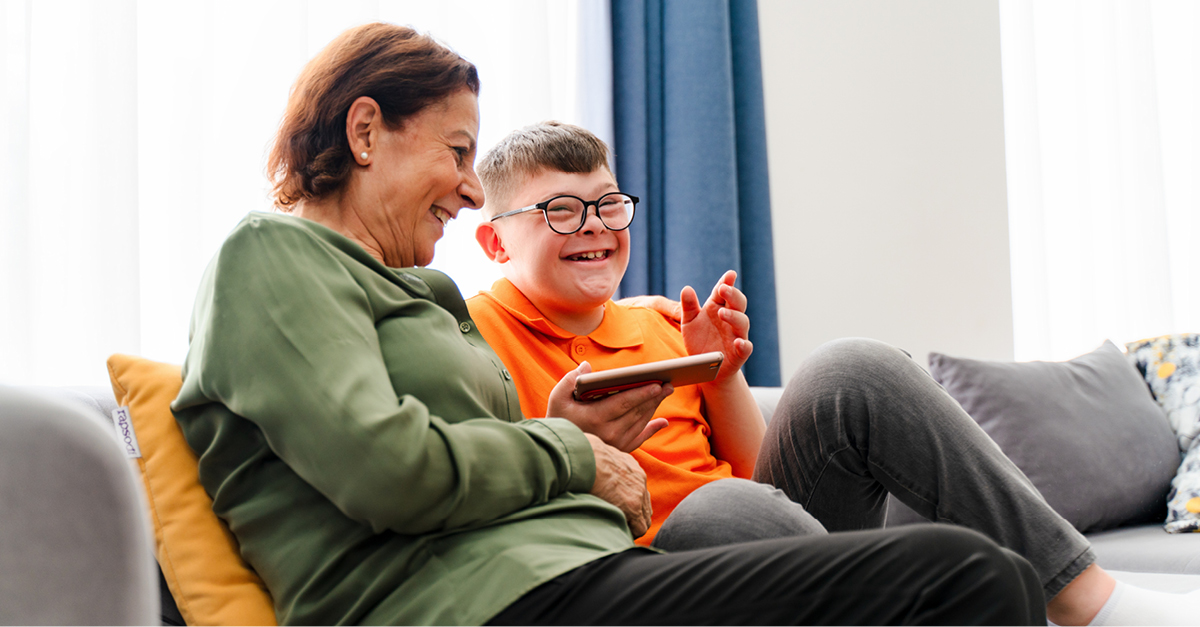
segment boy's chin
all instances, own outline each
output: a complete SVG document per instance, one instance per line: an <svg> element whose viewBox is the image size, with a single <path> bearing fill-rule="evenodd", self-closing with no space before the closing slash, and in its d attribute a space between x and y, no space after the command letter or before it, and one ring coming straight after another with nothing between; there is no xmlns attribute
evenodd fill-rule
<svg viewBox="0 0 1200 627"><path fill-rule="evenodd" d="M594 311L603 307L606 302L611 298L611 294L607 297L602 298L594 296L572 298L563 303L567 306L564 308L577 314L583 314Z"/></svg>
<svg viewBox="0 0 1200 627"><path fill-rule="evenodd" d="M602 281L576 285L570 300L580 305L581 309L587 309L601 306L613 296L619 286L619 282Z"/></svg>

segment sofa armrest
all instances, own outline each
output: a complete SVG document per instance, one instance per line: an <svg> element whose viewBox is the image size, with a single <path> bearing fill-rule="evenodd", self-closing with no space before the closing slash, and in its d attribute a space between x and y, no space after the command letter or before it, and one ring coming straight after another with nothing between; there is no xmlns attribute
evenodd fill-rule
<svg viewBox="0 0 1200 627"><path fill-rule="evenodd" d="M750 387L751 391L763 415L764 421L769 423L782 395L783 391L783 387Z"/></svg>
<svg viewBox="0 0 1200 627"><path fill-rule="evenodd" d="M158 624L159 602L149 522L135 474L116 440L114 430L78 404L25 389L0 387L0 504L0 597L0 624Z"/></svg>

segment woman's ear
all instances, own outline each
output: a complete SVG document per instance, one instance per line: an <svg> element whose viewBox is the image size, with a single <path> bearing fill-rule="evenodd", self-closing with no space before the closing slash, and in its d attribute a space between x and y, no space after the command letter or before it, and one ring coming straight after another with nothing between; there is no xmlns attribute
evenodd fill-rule
<svg viewBox="0 0 1200 627"><path fill-rule="evenodd" d="M475 233L476 242L478 242L486 256L494 262L503 264L509 260L507 253L504 248L501 238L494 225L485 218L476 228Z"/></svg>
<svg viewBox="0 0 1200 627"><path fill-rule="evenodd" d="M346 131L348 143L355 161L361 166L367 166L372 161L372 150L378 147L378 137L379 129L382 123L382 112L377 102L372 98L364 96L356 99L351 105L348 111L346 123Z"/></svg>

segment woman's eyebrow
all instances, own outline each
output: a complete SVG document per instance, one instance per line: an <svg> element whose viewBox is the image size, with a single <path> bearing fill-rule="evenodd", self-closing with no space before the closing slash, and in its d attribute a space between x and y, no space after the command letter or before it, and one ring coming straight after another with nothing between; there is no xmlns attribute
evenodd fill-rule
<svg viewBox="0 0 1200 627"><path fill-rule="evenodd" d="M452 133L454 135L460 135L466 138L469 142L469 149L473 151L476 147L476 140L474 136L469 132L465 130L459 130Z"/></svg>

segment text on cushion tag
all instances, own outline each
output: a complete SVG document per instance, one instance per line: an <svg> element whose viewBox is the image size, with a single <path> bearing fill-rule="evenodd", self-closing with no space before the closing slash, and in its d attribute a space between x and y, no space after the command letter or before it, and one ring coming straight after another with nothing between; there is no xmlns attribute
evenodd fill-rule
<svg viewBox="0 0 1200 627"><path fill-rule="evenodd" d="M127 457L132 459L141 458L142 456L135 432L131 421L128 407L120 407L112 411L113 419L118 439Z"/></svg>

